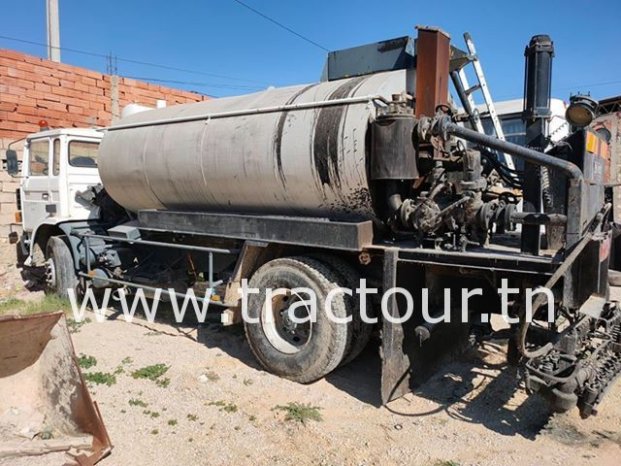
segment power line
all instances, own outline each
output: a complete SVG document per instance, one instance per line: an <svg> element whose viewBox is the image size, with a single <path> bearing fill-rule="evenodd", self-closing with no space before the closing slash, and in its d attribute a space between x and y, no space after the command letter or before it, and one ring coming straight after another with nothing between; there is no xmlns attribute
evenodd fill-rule
<svg viewBox="0 0 621 466"><path fill-rule="evenodd" d="M321 45L309 38L295 31L289 27L259 11L240 0L232 0L235 2L258 15L274 24L287 31L318 48L324 51L329 52L330 50Z"/></svg>
<svg viewBox="0 0 621 466"><path fill-rule="evenodd" d="M159 78L136 76L124 76L122 76L126 78L147 81L162 83L178 84L183 85L189 85L201 87L226 88L241 90L256 90L263 88L255 86L233 85L219 84L200 82L189 81L175 80L163 79Z"/></svg>
<svg viewBox="0 0 621 466"><path fill-rule="evenodd" d="M237 81L260 84L267 86L267 84L262 82L212 73L176 67L131 59L118 57L117 61L128 63L152 67L162 69L212 77ZM107 59L109 55L65 47L54 47L63 51L90 56ZM48 48L47 44L42 43L8 36L0 35L0 39L12 41L45 47Z"/></svg>

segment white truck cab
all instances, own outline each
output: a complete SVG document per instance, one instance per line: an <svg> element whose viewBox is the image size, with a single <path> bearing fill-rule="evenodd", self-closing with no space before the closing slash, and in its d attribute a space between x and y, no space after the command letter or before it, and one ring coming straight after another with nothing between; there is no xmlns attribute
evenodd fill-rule
<svg viewBox="0 0 621 466"><path fill-rule="evenodd" d="M22 160L18 220L21 216L22 234L22 251L31 261L34 244L39 241L36 236L43 231L52 229L61 222L69 220L83 220L95 215L94 211L76 200L76 194L90 186L100 183L97 162L98 147L103 135L102 131L85 128L65 128L61 129L44 130L30 135L26 138ZM7 153L7 167L11 166L9 158L17 155ZM17 163L13 162L13 175L19 175L15 171Z"/></svg>

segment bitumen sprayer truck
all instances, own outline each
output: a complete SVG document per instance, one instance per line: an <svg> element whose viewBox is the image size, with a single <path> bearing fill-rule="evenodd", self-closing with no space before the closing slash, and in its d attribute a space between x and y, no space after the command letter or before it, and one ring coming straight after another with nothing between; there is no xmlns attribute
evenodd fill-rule
<svg viewBox="0 0 621 466"><path fill-rule="evenodd" d="M381 339L381 397L385 404L419 385L462 344L476 344L491 338L506 338L508 362L520 366L527 390L544 395L558 412L578 407L584 417L594 413L605 392L621 371L621 309L609 300L608 271L614 221L609 189L610 157L606 140L589 127L593 112L589 99L575 99L566 114L573 131L551 144L548 132L553 44L548 36L534 36L526 48L524 115L527 145L520 146L477 131L449 97L448 83L475 57L450 45L450 36L435 28L419 27L417 38L406 37L329 53L322 82L135 113L97 134L43 133L47 139L61 138L59 177L66 179L97 170L102 184L70 191L70 207L60 212L51 196L29 204L28 192L22 192L24 223L38 208L47 219L26 229L22 240L29 267L43 267L45 287L60 294L137 290L164 299L197 295L229 323L243 321L248 342L258 361L271 373L302 383L313 382L357 357L376 328ZM26 145L22 176L29 181L34 143L36 136ZM490 324L490 314L504 314L509 324L500 330ZM15 155L8 155L9 168L16 166ZM472 89L460 89L465 101Z"/></svg>

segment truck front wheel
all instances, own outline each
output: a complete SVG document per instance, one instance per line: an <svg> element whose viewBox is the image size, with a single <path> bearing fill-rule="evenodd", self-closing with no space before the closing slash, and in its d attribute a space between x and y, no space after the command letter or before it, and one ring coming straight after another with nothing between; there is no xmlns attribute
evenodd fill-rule
<svg viewBox="0 0 621 466"><path fill-rule="evenodd" d="M78 279L75 272L74 263L70 249L68 245L66 236L52 236L48 241L46 247L45 277L46 293L52 293L64 298L68 298L68 288L76 289L78 284Z"/></svg>
<svg viewBox="0 0 621 466"><path fill-rule="evenodd" d="M346 322L340 323L328 316L324 308L327 295L335 287L344 286L338 274L321 262L305 257L293 257L272 260L258 269L253 275L248 287L259 291L249 294L246 318L244 322L247 339L256 358L270 372L300 383L310 383L326 375L336 368L343 359L350 344L351 333ZM343 294L333 296L331 309L334 316L343 321L349 314Z"/></svg>

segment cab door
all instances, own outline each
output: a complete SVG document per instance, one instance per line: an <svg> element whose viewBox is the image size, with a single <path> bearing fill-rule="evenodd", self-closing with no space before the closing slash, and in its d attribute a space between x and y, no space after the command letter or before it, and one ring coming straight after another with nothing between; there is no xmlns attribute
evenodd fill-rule
<svg viewBox="0 0 621 466"><path fill-rule="evenodd" d="M53 176L53 148L52 139L47 137L28 140L27 146L27 163L24 169L24 179L22 183L21 190L23 225L25 231L31 232L48 217L54 216L58 207L51 194L54 181L57 185L58 176Z"/></svg>

